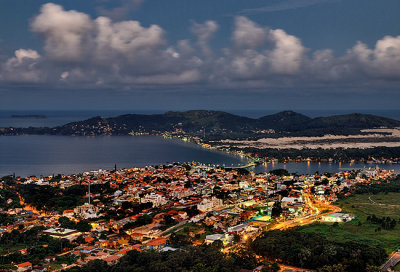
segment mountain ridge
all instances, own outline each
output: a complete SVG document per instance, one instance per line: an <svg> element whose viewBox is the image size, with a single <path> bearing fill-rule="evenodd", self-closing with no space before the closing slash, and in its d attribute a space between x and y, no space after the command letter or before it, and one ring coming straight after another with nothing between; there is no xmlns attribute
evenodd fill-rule
<svg viewBox="0 0 400 272"><path fill-rule="evenodd" d="M127 114L106 118L97 116L81 121L73 122L51 128L34 128L18 129L4 128L0 130L0 135L37 134L68 135L126 135L133 133L160 134L166 132L171 132L197 136L205 134L223 137L231 135L239 137L252 136L264 130L272 130L276 133L281 134L304 135L315 135L332 133L353 134L365 129L384 127L389 128L400 127L400 121L384 117L368 114L355 113L312 118L300 113L288 110L256 118L245 117L221 111L199 110L182 111L171 111L161 114Z"/></svg>

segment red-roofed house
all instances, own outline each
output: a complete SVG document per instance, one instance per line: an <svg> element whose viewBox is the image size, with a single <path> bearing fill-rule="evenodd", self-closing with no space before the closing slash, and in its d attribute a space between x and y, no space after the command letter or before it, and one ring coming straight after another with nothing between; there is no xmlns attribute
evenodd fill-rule
<svg viewBox="0 0 400 272"><path fill-rule="evenodd" d="M110 264L114 264L122 257L119 255L113 255L108 257L107 257L102 260L106 261L110 266Z"/></svg>
<svg viewBox="0 0 400 272"><path fill-rule="evenodd" d="M27 271L32 269L32 263L28 262L23 262L25 263L21 263L17 265L18 270L16 271Z"/></svg>
<svg viewBox="0 0 400 272"><path fill-rule="evenodd" d="M167 240L168 239L160 237L162 238L158 238L148 241L146 244L146 248L152 250L159 250L165 247L167 243L166 244Z"/></svg>

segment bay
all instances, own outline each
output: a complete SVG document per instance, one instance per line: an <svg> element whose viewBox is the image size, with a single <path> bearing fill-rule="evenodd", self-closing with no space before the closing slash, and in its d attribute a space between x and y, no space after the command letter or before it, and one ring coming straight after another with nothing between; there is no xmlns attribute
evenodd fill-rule
<svg viewBox="0 0 400 272"><path fill-rule="evenodd" d="M156 165L175 162L200 162L206 164L233 165L237 166L246 163L246 159L219 151L206 149L198 145L175 139L166 139L155 136L108 136L86 137L58 136L27 135L23 136L0 136L0 176L9 175L14 173L18 176L64 174L81 173L86 171L102 169L113 169L115 164L120 168L139 167L149 165Z"/></svg>
<svg viewBox="0 0 400 272"><path fill-rule="evenodd" d="M176 139L166 139L155 136L107 136L85 137L31 135L23 136L0 136L0 176L9 175L14 173L18 176L64 174L81 173L87 171L102 169L113 169L115 164L120 168L140 167L150 165L157 165L175 162L198 162L211 165L232 166L244 165L248 162L246 158L215 150L205 149L198 145ZM259 173L281 168L288 170L290 173L309 174L328 172L339 172L353 169L372 168L378 167L395 171L400 174L400 164L360 164L338 163L300 163L290 162L288 163L269 163L265 165L259 165L249 170Z"/></svg>

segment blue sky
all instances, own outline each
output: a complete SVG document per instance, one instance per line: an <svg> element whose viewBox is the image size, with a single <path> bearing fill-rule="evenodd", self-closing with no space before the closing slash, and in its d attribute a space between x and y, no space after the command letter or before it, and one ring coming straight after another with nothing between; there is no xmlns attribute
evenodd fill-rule
<svg viewBox="0 0 400 272"><path fill-rule="evenodd" d="M342 109L397 108L400 97L400 0L250 0L244 1L220 0L216 1L176 0L75 0L61 1L21 0L3 0L0 17L0 108L7 109L37 108L144 109L168 108L173 109L207 108L218 109L271 108L275 109L334 108Z"/></svg>

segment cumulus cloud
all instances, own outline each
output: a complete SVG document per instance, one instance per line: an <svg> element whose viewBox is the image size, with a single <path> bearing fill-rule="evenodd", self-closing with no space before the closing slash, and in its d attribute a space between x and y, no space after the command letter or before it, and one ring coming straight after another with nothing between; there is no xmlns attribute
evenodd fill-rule
<svg viewBox="0 0 400 272"><path fill-rule="evenodd" d="M266 27L262 27L245 17L241 16L235 19L235 28L232 35L232 39L234 44L233 48L225 50L225 56L219 60L219 66L228 68L226 77L241 79L266 79L270 80L270 76L283 75L295 75L299 70L302 64L306 50L298 38L288 34L283 29L271 29Z"/></svg>
<svg viewBox="0 0 400 272"><path fill-rule="evenodd" d="M356 61L360 64L364 72L370 76L377 77L384 76L382 77L387 77L400 78L400 36L394 37L390 36L386 36L382 39L377 41L375 48L369 49L363 42L359 42L350 50L349 54L355 57Z"/></svg>
<svg viewBox="0 0 400 272"><path fill-rule="evenodd" d="M125 57L131 58L135 58L135 54L141 53L147 55L165 44L163 36L164 31L158 25L153 25L147 28L141 26L141 24L137 21L126 21L114 23L108 18L104 17L100 17L95 20L96 28L96 36L94 40L97 52L96 51L97 56L105 56L112 53L121 54Z"/></svg>
<svg viewBox="0 0 400 272"><path fill-rule="evenodd" d="M209 46L209 42L219 27L217 23L214 21L206 21L206 22L202 24L194 23L193 24L191 28L192 33L194 33L197 37L198 41L198 45L201 49L204 56L207 57L212 57L213 55L212 51Z"/></svg>
<svg viewBox="0 0 400 272"><path fill-rule="evenodd" d="M1 66L0 73L0 79L4 81L17 82L39 82L43 81L44 77L43 71L37 67L41 61L41 57L37 51L29 49L19 49L15 51L15 56L8 59L6 63Z"/></svg>
<svg viewBox="0 0 400 272"><path fill-rule="evenodd" d="M293 74L297 73L301 65L304 55L305 49L302 44L300 40L296 37L288 34L284 31L280 29L270 30L269 35L270 38L274 44L273 50L268 53L271 65L271 69L273 72L287 74Z"/></svg>
<svg viewBox="0 0 400 272"><path fill-rule="evenodd" d="M369 48L365 43L359 42L342 56L336 57L330 49L312 51L303 45L301 39L281 29L273 29L259 24L243 16L234 17L231 45L220 50L212 49L210 42L220 27L213 20L200 23L191 22L190 31L197 37L194 43L189 39L177 41L176 44L168 43L166 31L159 25L143 25L138 21L132 20L116 21L106 16L95 18L79 11L65 10L62 6L50 3L43 5L39 14L32 20L31 29L44 38L44 46L40 53L31 49L19 49L0 65L0 82L29 82L59 86L132 89L145 87L152 88L160 88L167 86L187 85L191 87L234 88L256 88L324 86L332 84L338 85L344 83L350 86L360 86L389 79L397 84L400 79L400 37L387 36L377 41L373 48Z"/></svg>
<svg viewBox="0 0 400 272"><path fill-rule="evenodd" d="M259 26L254 22L243 16L239 16L235 18L235 28L233 34L232 40L234 41L235 46L242 48L256 48L261 46L266 42L267 37L265 29Z"/></svg>
<svg viewBox="0 0 400 272"><path fill-rule="evenodd" d="M83 44L88 37L87 36L93 27L93 24L90 18L87 14L72 10L70 11L65 11L61 6L51 3L49 3L42 6L41 12L33 21L31 26L33 31L44 36L45 40L45 50L49 57L55 60L62 61L79 61L83 54L85 49Z"/></svg>

